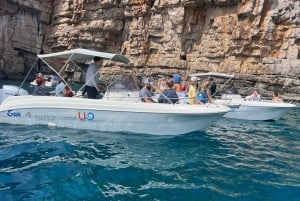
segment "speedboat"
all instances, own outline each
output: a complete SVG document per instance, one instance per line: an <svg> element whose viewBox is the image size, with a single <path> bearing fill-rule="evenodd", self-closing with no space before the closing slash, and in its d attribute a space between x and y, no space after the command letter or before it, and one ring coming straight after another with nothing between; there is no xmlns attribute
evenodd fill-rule
<svg viewBox="0 0 300 201"><path fill-rule="evenodd" d="M139 89L133 78L129 76L123 76L124 79L118 79L109 84L106 89L104 96L100 99L88 99L84 97L80 91L73 97L41 96L33 96L25 93L2 97L0 108L0 123L34 125L45 125L78 129L86 129L113 132L125 132L142 134L165 135L177 135L205 129L213 124L220 118L230 110L230 107L213 105L206 106L194 105L172 104L146 103L141 102L138 95ZM57 76L63 79L59 74L63 69L66 64L58 72L52 67L47 59L63 59L67 62L73 63L91 60L96 56L125 65L129 63L129 59L122 55L94 51L83 49L74 49L61 52L39 55L38 56ZM2 92L6 91L2 89Z"/></svg>
<svg viewBox="0 0 300 201"><path fill-rule="evenodd" d="M270 100L251 101L246 98L238 94L233 94L223 93L220 98L216 96L215 103L227 106L231 108L231 111L225 114L224 117L228 118L248 120L258 120L267 121L278 120L290 110L297 106L294 104L282 102L273 102ZM190 75L200 78L203 77L219 77L228 78L225 84L229 83L230 80L234 78L234 75L223 73L209 72L207 73L198 73Z"/></svg>
<svg viewBox="0 0 300 201"><path fill-rule="evenodd" d="M57 76L53 75L43 75L43 77L46 81L45 82L45 86L51 88L56 87L59 82L59 80ZM37 85L36 83L36 79L31 82L29 83L33 86L36 86Z"/></svg>
<svg viewBox="0 0 300 201"><path fill-rule="evenodd" d="M216 99L216 103L226 105L231 108L231 111L225 114L224 117L229 118L249 120L260 120L267 121L278 120L290 110L296 107L296 105L289 103L283 103L268 101L267 100L263 101L248 101L244 98L243 98L239 95L223 94L220 99Z"/></svg>

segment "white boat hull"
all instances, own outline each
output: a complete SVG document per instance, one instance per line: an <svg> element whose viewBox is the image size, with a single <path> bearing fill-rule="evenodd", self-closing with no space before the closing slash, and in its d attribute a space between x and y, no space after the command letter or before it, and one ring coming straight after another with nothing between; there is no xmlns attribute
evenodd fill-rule
<svg viewBox="0 0 300 201"><path fill-rule="evenodd" d="M219 104L223 104L226 105L231 108L231 111L225 114L224 117L229 118L248 120L260 120L264 121L273 120L278 120L290 110L296 107L296 105L287 103L263 102L265 101L254 101L234 100L219 100L215 101Z"/></svg>
<svg viewBox="0 0 300 201"><path fill-rule="evenodd" d="M221 106L217 107L213 105L209 106L158 104L140 103L86 99L74 97L72 98L57 97L37 96L14 96L6 99L0 106L0 122L2 123L32 125L46 125L79 129L86 129L113 132L121 132L140 133L159 135L175 135L187 133L204 129L213 124L227 112L230 111L228 107Z"/></svg>

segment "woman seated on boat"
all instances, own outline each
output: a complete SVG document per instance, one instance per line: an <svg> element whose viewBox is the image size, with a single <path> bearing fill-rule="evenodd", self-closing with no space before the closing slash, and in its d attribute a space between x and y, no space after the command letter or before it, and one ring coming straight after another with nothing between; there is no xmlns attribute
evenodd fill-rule
<svg viewBox="0 0 300 201"><path fill-rule="evenodd" d="M156 87L157 91L158 92L162 93L166 88L166 77L161 77L163 78L159 78L157 82L157 89Z"/></svg>
<svg viewBox="0 0 300 201"><path fill-rule="evenodd" d="M46 90L45 85L46 81L42 77L38 77L36 80L36 84L37 84L35 87L33 92L32 95L37 96L48 96L49 94L50 93Z"/></svg>
<svg viewBox="0 0 300 201"><path fill-rule="evenodd" d="M188 104L194 105L195 104L203 104L197 97L197 79L198 81L197 77L191 77L190 81L190 85L188 91Z"/></svg>
<svg viewBox="0 0 300 201"><path fill-rule="evenodd" d="M65 90L66 85L63 80L60 80L58 85L56 86L55 91L56 92L55 96L58 96L63 97L64 95L63 91ZM65 81L66 76L64 76L63 78Z"/></svg>
<svg viewBox="0 0 300 201"><path fill-rule="evenodd" d="M280 98L277 91L274 91L273 93L273 97L272 102L284 102L282 98Z"/></svg>
<svg viewBox="0 0 300 201"><path fill-rule="evenodd" d="M174 83L172 79L171 78L166 81L166 88L163 92L158 99L158 102L161 103L174 104L178 102L179 100L178 96L175 90L174 89Z"/></svg>
<svg viewBox="0 0 300 201"><path fill-rule="evenodd" d="M201 92L198 96L198 98L201 102L205 104L208 103L214 103L212 98L210 89L211 85L211 82L210 81L206 81L202 84L201 88Z"/></svg>
<svg viewBox="0 0 300 201"><path fill-rule="evenodd" d="M188 81L189 79L187 75L185 75L182 77L181 88L181 92L186 93L187 93L188 89Z"/></svg>
<svg viewBox="0 0 300 201"><path fill-rule="evenodd" d="M74 94L71 89L70 87L66 86L64 92L63 90L64 97L73 97L74 95Z"/></svg>
<svg viewBox="0 0 300 201"><path fill-rule="evenodd" d="M254 89L251 95L246 97L246 100L249 101L260 101L260 95L256 89Z"/></svg>
<svg viewBox="0 0 300 201"><path fill-rule="evenodd" d="M56 96L65 97L73 97L74 95L71 89L67 85L64 81L67 81L68 79L69 78L65 75L64 77L63 75L63 80L60 80L59 84L57 85L55 89L56 93L55 97Z"/></svg>

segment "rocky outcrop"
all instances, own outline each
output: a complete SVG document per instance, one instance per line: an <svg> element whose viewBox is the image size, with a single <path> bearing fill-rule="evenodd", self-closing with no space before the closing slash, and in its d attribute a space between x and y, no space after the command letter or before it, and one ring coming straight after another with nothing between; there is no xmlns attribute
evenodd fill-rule
<svg viewBox="0 0 300 201"><path fill-rule="evenodd" d="M284 98L300 100L300 2L296 0L129 0L49 0L45 1L39 0L22 1L14 0L0 0L4 7L0 9L1 33L0 77L22 74L29 69L37 52L52 52L79 47L111 52L120 52L129 57L132 63L132 69L110 66L102 70L103 80L119 71L130 73L149 75L156 73L172 74L178 70L186 74L211 71L231 73L237 75L236 83L240 88L242 93L247 93L251 87L258 87L264 95L270 95L272 90L279 90Z"/></svg>
<svg viewBox="0 0 300 201"><path fill-rule="evenodd" d="M36 54L40 52L41 43L43 42L44 32L43 32L48 26L52 8L51 7L51 1L47 0L43 1L33 0L22 1L12 0L0 0L1 7L0 8L0 41L1 39L0 48L0 77L17 78L26 73L36 58Z"/></svg>

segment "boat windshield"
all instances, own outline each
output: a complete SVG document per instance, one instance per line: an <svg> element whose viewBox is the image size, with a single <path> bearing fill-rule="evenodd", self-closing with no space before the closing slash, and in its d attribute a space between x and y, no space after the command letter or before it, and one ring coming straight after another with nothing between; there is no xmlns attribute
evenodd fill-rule
<svg viewBox="0 0 300 201"><path fill-rule="evenodd" d="M107 92L118 91L139 91L140 89L137 84L135 79L130 75L123 75L117 79L107 87Z"/></svg>

